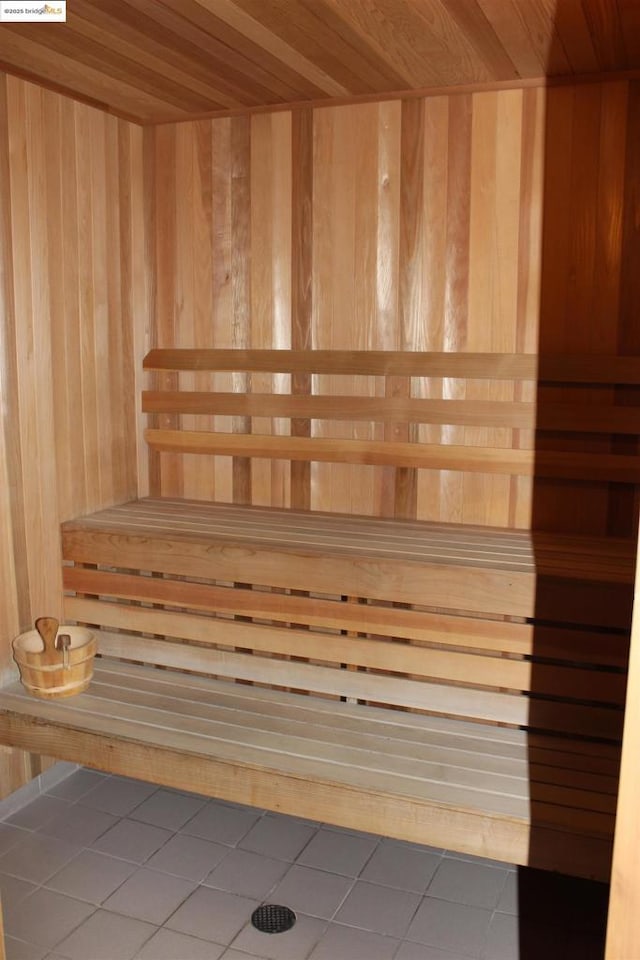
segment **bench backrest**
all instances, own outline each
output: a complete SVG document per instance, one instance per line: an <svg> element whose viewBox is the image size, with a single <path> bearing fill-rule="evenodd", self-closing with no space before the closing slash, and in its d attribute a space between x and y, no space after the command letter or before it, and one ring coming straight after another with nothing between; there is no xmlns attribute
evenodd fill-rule
<svg viewBox="0 0 640 960"><path fill-rule="evenodd" d="M177 454L213 454L236 458L248 473L252 458L291 460L293 469L304 470L311 461L376 465L396 469L395 516L412 516L408 504L417 469L556 479L566 481L635 484L640 482L640 457L623 439L640 435L640 406L617 402L620 387L640 384L640 364L635 356L539 356L528 354L424 353L419 352L155 349L144 358L144 369L156 372L155 388L143 392L143 411L152 417L145 436L152 451ZM233 492L235 502L249 502L248 482ZM308 508L310 503L292 500L292 506Z"/></svg>

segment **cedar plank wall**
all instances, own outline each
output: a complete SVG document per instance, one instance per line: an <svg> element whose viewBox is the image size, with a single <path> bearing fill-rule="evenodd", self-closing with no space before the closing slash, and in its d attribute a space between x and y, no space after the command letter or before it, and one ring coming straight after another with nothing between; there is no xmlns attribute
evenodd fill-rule
<svg viewBox="0 0 640 960"><path fill-rule="evenodd" d="M157 346L292 347L536 352L540 338L546 352L612 352L629 349L637 327L632 268L623 291L624 198L636 174L626 158L630 84L622 81L543 89L535 88L323 108L167 125L150 130L148 168L155 176ZM204 457L155 454L150 481L155 493L372 514L398 514L445 521L540 527L633 535L634 497L601 484L532 483L530 479L421 471L417 478L408 470L394 502L390 471L375 467L319 464L290 467L280 462L211 461ZM396 438L531 446L531 432L457 427L420 426L396 434ZM479 382L466 387L468 397L527 399L526 388ZM355 437L379 436L380 425L342 423L331 428ZM432 395L464 396L464 383L435 380ZM352 385L324 376L322 387L346 393ZM184 378L186 389L206 387L207 374ZM271 389L269 378L253 375L253 390ZM398 377L390 388L399 396L411 386ZM311 383L300 377L293 389L308 392ZM218 385L229 390L232 377L220 375ZM310 429L305 421L294 424L298 434ZM271 429L256 418L254 432ZM239 417L233 429L250 429ZM219 417L217 429L231 427Z"/></svg>
<svg viewBox="0 0 640 960"><path fill-rule="evenodd" d="M9 640L43 614L60 616L61 599L59 521L137 496L134 376L143 356L147 298L142 209L142 129L21 80L0 75L0 446L0 669L6 672L11 662ZM41 771L42 759L4 748L0 757L0 795L4 796Z"/></svg>
<svg viewBox="0 0 640 960"><path fill-rule="evenodd" d="M59 585L56 557L59 520L146 492L147 454L136 442L135 415L141 357L149 345L536 351L539 335L547 351L637 351L638 268L629 262L637 231L634 210L624 215L625 198L637 196L637 143L631 137L638 92L625 81L544 90L537 88L275 113L141 129L14 78L0 82L0 301L3 314L0 332L0 630L9 639L41 613L58 613ZM405 477L395 503L388 470L366 467L235 462L152 456L149 475L153 492L252 502L518 526L535 525L632 534L633 498L597 485L575 489L537 485L534 499L529 480L441 472ZM0 764L0 792L7 793L39 770L39 761L4 752ZM506 432L424 426L419 439L511 443ZM507 385L479 384L470 395L490 399ZM356 436L369 436L378 426L341 424ZM441 384L448 396L461 395L462 385L451 380ZM270 389L270 381L254 374L252 389ZM207 374L193 375L194 388L207 387ZM298 393L312 389L303 376L293 384ZM0 652L2 668L11 661L7 643ZM410 385L396 381L390 388L401 395ZM513 442L531 443L523 430Z"/></svg>

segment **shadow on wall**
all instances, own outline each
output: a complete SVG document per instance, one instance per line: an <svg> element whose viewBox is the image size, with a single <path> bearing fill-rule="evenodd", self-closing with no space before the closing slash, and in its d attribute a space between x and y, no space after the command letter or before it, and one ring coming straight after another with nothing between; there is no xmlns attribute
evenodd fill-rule
<svg viewBox="0 0 640 960"><path fill-rule="evenodd" d="M634 81L598 83L548 89L546 106L542 275L539 354L640 354L640 272L640 232L635 217L640 195L640 84ZM552 663L556 643L569 662L575 649L575 666L592 671L594 701L601 701L602 668L596 668L598 649L621 666L608 668L609 673L623 673L627 661L633 586L575 579L561 595L557 579L538 577L530 718L531 727L540 726L543 717L553 716L554 702L540 694L542 673ZM518 878L520 960L603 956L609 887L520 868ZM595 534L634 539L638 522L638 487L621 483L559 481L534 477L532 526L538 564L542 562L542 542L553 545L553 533ZM635 437L601 433L559 434L540 427L551 404L570 401L588 405L640 405L640 388L632 387L548 385L541 381L537 386L538 422L535 444L537 452L562 448L584 452L638 453L639 445ZM586 735L582 748L584 759L571 771L563 770L557 786L569 793L573 786L583 786L593 757L598 756L598 770L608 767L609 777L593 777L593 808L583 813L597 838L599 831L614 833L618 764L615 728L622 732L622 705L601 705L612 739L588 736L590 730L580 729L580 705L590 700L583 690L576 703L575 728ZM544 822L546 785L539 773L542 754L533 734L529 742L532 826L530 864L545 858L535 826ZM562 641L558 641L560 623L564 624Z"/></svg>

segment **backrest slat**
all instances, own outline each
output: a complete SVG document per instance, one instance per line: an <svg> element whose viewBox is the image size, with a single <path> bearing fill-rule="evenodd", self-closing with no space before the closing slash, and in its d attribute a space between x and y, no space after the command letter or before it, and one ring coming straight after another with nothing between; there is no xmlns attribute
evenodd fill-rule
<svg viewBox="0 0 640 960"><path fill-rule="evenodd" d="M575 355L539 356L534 354L396 351L291 350L175 349L154 349L144 358L144 369L163 371L229 371L377 376L442 377L460 377L469 379L526 380L563 383L640 384L640 358L632 356L596 355Z"/></svg>

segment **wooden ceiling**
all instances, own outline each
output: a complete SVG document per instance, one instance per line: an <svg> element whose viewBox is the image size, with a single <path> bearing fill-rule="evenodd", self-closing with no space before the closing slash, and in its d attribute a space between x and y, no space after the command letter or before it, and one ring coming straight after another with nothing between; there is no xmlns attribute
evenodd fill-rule
<svg viewBox="0 0 640 960"><path fill-rule="evenodd" d="M527 81L538 78L640 70L640 0L67 0L67 24L0 24L0 68L88 101L111 112L145 124L308 102L347 100L409 91Z"/></svg>

